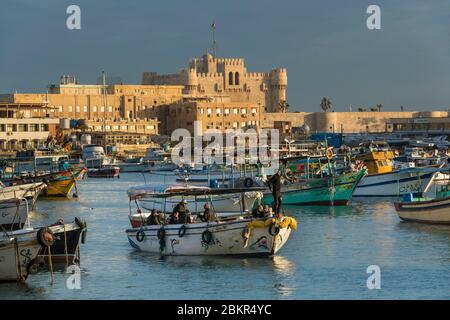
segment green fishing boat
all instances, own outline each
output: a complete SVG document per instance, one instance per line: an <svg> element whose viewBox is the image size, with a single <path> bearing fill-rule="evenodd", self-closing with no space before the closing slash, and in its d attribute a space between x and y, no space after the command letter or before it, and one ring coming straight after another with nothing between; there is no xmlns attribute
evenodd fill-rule
<svg viewBox="0 0 450 320"><path fill-rule="evenodd" d="M347 205L349 202L355 189L359 182L367 173L367 169L361 169L363 170L342 174L337 176L331 175L299 181L282 185L281 189L282 195L282 205L325 205L329 206L338 205ZM273 201L273 195L268 191L264 193L263 202L270 205Z"/></svg>

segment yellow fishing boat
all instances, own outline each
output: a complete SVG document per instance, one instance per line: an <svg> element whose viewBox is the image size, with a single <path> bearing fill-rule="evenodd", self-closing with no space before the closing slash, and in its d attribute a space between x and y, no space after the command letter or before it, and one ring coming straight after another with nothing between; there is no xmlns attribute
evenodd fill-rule
<svg viewBox="0 0 450 320"><path fill-rule="evenodd" d="M63 171L53 175L49 175L48 179L44 178L42 181L46 183L47 187L40 196L49 197L66 197L70 194L74 187L76 188L76 183L84 174L86 170L85 168L80 168L82 169L78 169Z"/></svg>

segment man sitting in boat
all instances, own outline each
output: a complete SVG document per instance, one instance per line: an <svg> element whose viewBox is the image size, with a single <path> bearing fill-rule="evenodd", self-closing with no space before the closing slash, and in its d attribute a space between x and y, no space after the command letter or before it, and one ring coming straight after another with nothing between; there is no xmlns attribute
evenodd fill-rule
<svg viewBox="0 0 450 320"><path fill-rule="evenodd" d="M210 208L208 203L205 203L204 208L204 212L198 216L201 222L207 222L216 221L218 220L216 215Z"/></svg>
<svg viewBox="0 0 450 320"><path fill-rule="evenodd" d="M169 219L169 224L178 224L182 223L180 221L180 216L178 211L174 211L171 215Z"/></svg>
<svg viewBox="0 0 450 320"><path fill-rule="evenodd" d="M147 219L147 225L159 225L163 224L163 221L162 223L161 218L156 209L152 209L150 216Z"/></svg>
<svg viewBox="0 0 450 320"><path fill-rule="evenodd" d="M182 224L189 223L193 222L192 221L191 215L187 205L187 202L184 198L181 202L176 205L173 211L173 212L177 211L179 214L180 220Z"/></svg>

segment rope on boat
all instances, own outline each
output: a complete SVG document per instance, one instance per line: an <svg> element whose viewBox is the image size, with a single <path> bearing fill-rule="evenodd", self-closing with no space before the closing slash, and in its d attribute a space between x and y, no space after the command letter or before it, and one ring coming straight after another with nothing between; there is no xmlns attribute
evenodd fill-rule
<svg viewBox="0 0 450 320"><path fill-rule="evenodd" d="M63 224L64 228L64 234L65 246L64 250L66 258L66 267L67 267L69 263L68 261L68 257L67 242L67 237L66 226L67 225Z"/></svg>
<svg viewBox="0 0 450 320"><path fill-rule="evenodd" d="M19 248L19 247L16 236L15 238L14 236L14 244L16 256L15 254L16 266L16 268L17 280L20 282L24 281L24 278L22 274L22 271L20 263Z"/></svg>
<svg viewBox="0 0 450 320"><path fill-rule="evenodd" d="M48 254L48 260L50 269L51 279L51 283L53 286L54 281L53 266L52 261L51 250L51 246L49 245L47 246Z"/></svg>

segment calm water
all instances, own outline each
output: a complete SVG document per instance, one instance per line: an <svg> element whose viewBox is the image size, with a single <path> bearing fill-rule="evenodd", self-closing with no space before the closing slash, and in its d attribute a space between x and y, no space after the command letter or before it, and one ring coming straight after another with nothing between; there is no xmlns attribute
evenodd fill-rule
<svg viewBox="0 0 450 320"><path fill-rule="evenodd" d="M0 284L0 299L384 299L450 299L450 226L432 226L400 222L390 202L382 201L353 202L350 206L332 208L308 207L288 208L289 213L299 220L299 228L275 258L160 257L155 255L138 252L129 246L124 231L129 226L126 188L132 185L144 182L141 174L122 174L119 180L88 179L78 184L80 198L72 200L38 200L37 212L32 215L34 225L42 225L52 223L61 217L69 223L76 215L86 219L88 226L87 243L81 247L82 263L81 290L70 290L66 288L66 280L69 275L62 270L55 273L55 283L50 286L50 274L45 272L29 276L26 285L12 284ZM381 269L381 290L368 290L366 286L367 275L366 268L370 265L378 265Z"/></svg>

